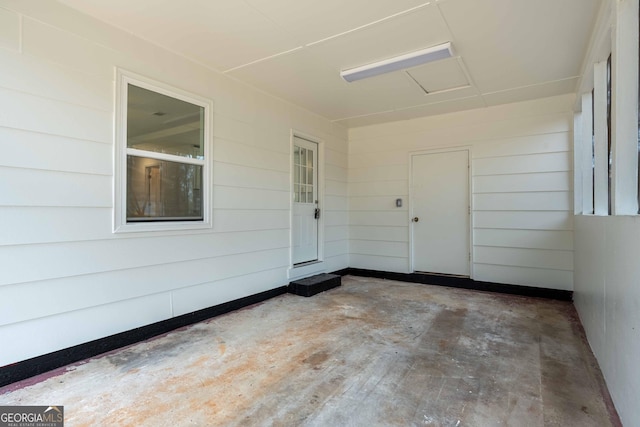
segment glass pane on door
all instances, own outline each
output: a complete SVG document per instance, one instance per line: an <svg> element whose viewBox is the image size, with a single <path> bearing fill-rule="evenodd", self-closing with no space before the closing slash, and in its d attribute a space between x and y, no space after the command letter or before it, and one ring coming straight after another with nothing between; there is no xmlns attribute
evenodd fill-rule
<svg viewBox="0 0 640 427"><path fill-rule="evenodd" d="M313 150L308 149L296 146L294 148L294 202L299 203L314 203L315 201L314 189L315 173L313 164L314 160L314 154Z"/></svg>

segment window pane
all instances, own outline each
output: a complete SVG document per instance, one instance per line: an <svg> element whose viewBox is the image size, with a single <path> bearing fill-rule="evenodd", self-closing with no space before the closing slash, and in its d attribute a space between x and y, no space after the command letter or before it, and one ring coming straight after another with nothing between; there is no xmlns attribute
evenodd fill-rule
<svg viewBox="0 0 640 427"><path fill-rule="evenodd" d="M313 165L314 159L314 151L294 145L294 174L293 178L294 186L294 202L299 203L315 203L314 190L315 173Z"/></svg>
<svg viewBox="0 0 640 427"><path fill-rule="evenodd" d="M203 220L202 181L202 166L186 164L133 156L128 156L127 161L127 222L183 220Z"/></svg>
<svg viewBox="0 0 640 427"><path fill-rule="evenodd" d="M312 168L313 168L313 154L314 154L312 150L308 150L307 165L307 167Z"/></svg>
<svg viewBox="0 0 640 427"><path fill-rule="evenodd" d="M295 164L293 168L294 172L294 184L299 184L300 182L300 166L296 165Z"/></svg>
<svg viewBox="0 0 640 427"><path fill-rule="evenodd" d="M313 185L308 185L306 186L307 190L307 203L314 203L313 194Z"/></svg>
<svg viewBox="0 0 640 427"><path fill-rule="evenodd" d="M299 203L300 201L300 187L298 183L294 184L294 201L295 203Z"/></svg>
<svg viewBox="0 0 640 427"><path fill-rule="evenodd" d="M299 187L299 192L300 190L299 197L299 203L306 203L306 196L305 185L301 184Z"/></svg>
<svg viewBox="0 0 640 427"><path fill-rule="evenodd" d="M128 88L127 115L127 147L154 152L164 153L186 157L204 159L204 108L200 106L129 84Z"/></svg>
<svg viewBox="0 0 640 427"><path fill-rule="evenodd" d="M312 168L307 168L307 183L309 184L313 184L314 182L313 177L314 179L314 172Z"/></svg>

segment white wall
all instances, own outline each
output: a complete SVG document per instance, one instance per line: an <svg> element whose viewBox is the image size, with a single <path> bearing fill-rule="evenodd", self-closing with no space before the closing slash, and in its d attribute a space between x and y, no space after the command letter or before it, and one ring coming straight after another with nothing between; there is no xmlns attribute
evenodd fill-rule
<svg viewBox="0 0 640 427"><path fill-rule="evenodd" d="M325 231L323 270L331 271L348 267L347 200L347 131L313 114L252 89L176 55L51 2L0 1L0 212L0 366L288 284L290 215L290 132L292 128L321 139L324 147ZM214 100L213 181L213 231L169 232L116 235L112 233L113 201L114 82L116 66Z"/></svg>
<svg viewBox="0 0 640 427"><path fill-rule="evenodd" d="M638 68L638 0L621 0L603 2L590 47L582 72L582 84L579 90L582 94L590 94L593 87L598 85L598 63L612 56L612 107L611 128L612 150L612 216L606 216L606 209L601 209L602 216L589 215L593 196L588 186L576 193L576 205L586 207L576 210L574 243L575 269L574 302L585 330L590 345L596 357L623 425L628 426L640 426L640 407L637 402L640 391L640 221L637 202ZM575 179L586 183L595 178L595 186L607 189L608 177L606 173L592 175L592 161L589 153L591 142L590 132L583 131L575 140L575 152L582 151L588 155L575 168ZM590 105L585 105L576 116L576 122L586 130L591 126ZM606 114L602 110L593 117L596 125L606 128ZM596 164L607 163L607 152L596 152ZM594 102L605 103L603 96Z"/></svg>
<svg viewBox="0 0 640 427"><path fill-rule="evenodd" d="M571 290L573 285L572 107L575 98L572 94L550 98L353 129L349 130L349 186L351 267L399 272L410 272L409 221L409 161L411 152L430 149L463 146L471 146L473 253L472 277L476 280ZM404 198L403 208L394 208L395 198Z"/></svg>
<svg viewBox="0 0 640 427"><path fill-rule="evenodd" d="M640 407L637 400L640 395L640 248L640 216L594 216L580 215L575 217L575 285L574 302L584 326L589 342L603 372L611 395L624 425L633 426L640 424Z"/></svg>

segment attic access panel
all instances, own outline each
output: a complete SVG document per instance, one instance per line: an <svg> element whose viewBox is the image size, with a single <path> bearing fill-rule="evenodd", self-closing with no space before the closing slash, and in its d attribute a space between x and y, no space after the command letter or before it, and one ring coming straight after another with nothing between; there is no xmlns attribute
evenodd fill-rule
<svg viewBox="0 0 640 427"><path fill-rule="evenodd" d="M406 70L406 72L409 76L426 94L430 94L470 87L469 81L458 57L444 60L437 61Z"/></svg>

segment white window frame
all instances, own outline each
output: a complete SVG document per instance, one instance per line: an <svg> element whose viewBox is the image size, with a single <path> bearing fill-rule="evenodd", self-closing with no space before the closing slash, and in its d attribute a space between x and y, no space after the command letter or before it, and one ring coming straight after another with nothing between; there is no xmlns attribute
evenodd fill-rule
<svg viewBox="0 0 640 427"><path fill-rule="evenodd" d="M116 106L115 127L116 137L114 153L114 218L113 229L114 233L129 232L162 231L204 229L212 228L211 211L211 194L212 158L211 151L213 112L213 101L143 76L121 69L116 69ZM127 154L136 155L159 160L178 162L202 166L202 199L203 219L198 221L189 221L127 222L126 210L127 206ZM127 147L127 122L128 88L129 84L196 105L204 108L204 159L197 159L136 149Z"/></svg>
<svg viewBox="0 0 640 427"><path fill-rule="evenodd" d="M582 202L582 215L592 215L594 210L593 197L593 192L594 188L593 183L594 176L593 165L593 158L594 154L593 147L593 110L592 101L593 97L590 91L581 95L582 109L581 116L582 122L581 135L582 139L581 144L582 160L581 164L582 178L582 189L583 193Z"/></svg>
<svg viewBox="0 0 640 427"><path fill-rule="evenodd" d="M594 64L594 84L593 105L594 153L593 186L593 215L608 215L609 211L608 201L610 196L608 195L609 189L608 182L609 166L608 132L607 125L607 61L602 61Z"/></svg>

